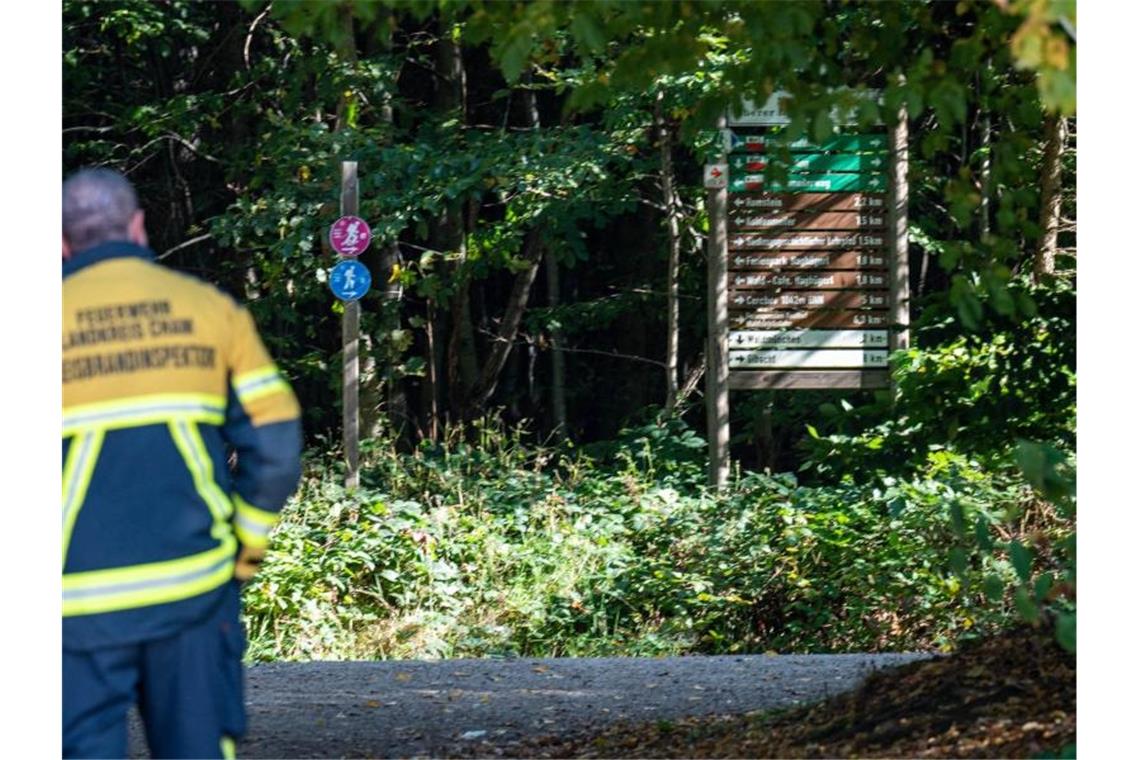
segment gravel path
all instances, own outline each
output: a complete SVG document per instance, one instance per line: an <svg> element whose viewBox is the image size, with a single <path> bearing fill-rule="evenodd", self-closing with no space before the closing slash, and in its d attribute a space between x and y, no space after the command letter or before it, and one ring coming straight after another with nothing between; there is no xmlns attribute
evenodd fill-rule
<svg viewBox="0 0 1140 760"><path fill-rule="evenodd" d="M253 666L247 670L248 735L238 746L239 758L342 758L489 755L524 738L555 734L566 736L592 731L617 721L651 721L703 714L744 712L818 700L856 686L871 670L906 663L924 654L766 655L670 658L616 658L280 663ZM132 755L146 757L137 724L132 730Z"/></svg>

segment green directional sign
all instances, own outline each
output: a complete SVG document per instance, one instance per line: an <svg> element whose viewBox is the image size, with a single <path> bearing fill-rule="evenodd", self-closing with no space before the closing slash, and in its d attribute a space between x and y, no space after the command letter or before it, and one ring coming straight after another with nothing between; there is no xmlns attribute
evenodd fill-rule
<svg viewBox="0 0 1140 760"><path fill-rule="evenodd" d="M834 174L790 175L786 181L770 180L763 174L743 174L730 172L729 191L735 193L763 190L773 192L826 192L849 191L885 191L887 187L886 174Z"/></svg>
<svg viewBox="0 0 1140 760"><path fill-rule="evenodd" d="M816 152L831 151L844 152L885 151L889 147L886 134L848 134L834 136L820 143L814 143L802 138L786 145L791 152ZM775 151L784 145L778 134L742 134L733 130L725 130L727 137L724 145L730 153L750 153Z"/></svg>
<svg viewBox="0 0 1140 760"><path fill-rule="evenodd" d="M844 172L860 171L875 172L885 171L889 165L886 154L864 154L842 153L831 154L817 153L796 155L787 167L794 171L825 172L833 171ZM752 155L732 155L729 159L730 168L735 171L758 172L764 171L768 165L775 162L766 156Z"/></svg>

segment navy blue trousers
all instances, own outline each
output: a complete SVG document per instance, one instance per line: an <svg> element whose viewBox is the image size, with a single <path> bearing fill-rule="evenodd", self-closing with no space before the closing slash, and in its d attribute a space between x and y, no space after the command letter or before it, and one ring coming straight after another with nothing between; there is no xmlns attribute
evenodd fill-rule
<svg viewBox="0 0 1140 760"><path fill-rule="evenodd" d="M242 657L246 638L240 622L239 585L234 581L229 594L210 617L170 638L81 652L63 650L63 758L127 758L127 718L130 705L138 704L152 758L221 758L233 756L233 741L245 733Z"/></svg>

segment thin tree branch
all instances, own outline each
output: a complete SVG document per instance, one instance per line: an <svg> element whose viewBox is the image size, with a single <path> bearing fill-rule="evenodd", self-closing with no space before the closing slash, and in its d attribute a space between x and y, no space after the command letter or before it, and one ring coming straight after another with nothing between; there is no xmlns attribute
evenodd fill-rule
<svg viewBox="0 0 1140 760"><path fill-rule="evenodd" d="M666 366L664 362L639 356L591 349L571 348L562 345L559 350L566 352L597 355L646 363L662 368ZM480 327L477 331L481 334L490 337L493 341L506 342L503 338L496 333ZM534 341L528 338L521 340L513 340L510 346L530 346Z"/></svg>
<svg viewBox="0 0 1140 760"><path fill-rule="evenodd" d="M167 140L177 142L181 144L199 157L217 164L223 164L222 161L200 150L184 138L173 133L163 134L140 147L137 151L143 151L163 140Z"/></svg>
<svg viewBox="0 0 1140 760"><path fill-rule="evenodd" d="M684 405L690 395L697 389L698 385L706 370L707 366L705 354L702 352L697 362L692 368L688 374L684 383L678 393L675 404L675 409Z"/></svg>
<svg viewBox="0 0 1140 760"><path fill-rule="evenodd" d="M251 69L250 58L250 49L253 35L257 26L269 13L272 7L272 3L268 3L262 13L256 17L250 26L244 43L243 52L243 57L247 70Z"/></svg>
<svg viewBox="0 0 1140 760"><path fill-rule="evenodd" d="M650 364L663 369L666 365L665 362L638 356L591 349L570 348L562 346L560 350L567 352L590 354L641 362Z"/></svg>
<svg viewBox="0 0 1140 760"><path fill-rule="evenodd" d="M82 132L80 131L102 133L113 131L114 127L112 126L99 127L89 126L76 126L74 127L64 128L61 133L66 134L70 132Z"/></svg>
<svg viewBox="0 0 1140 760"><path fill-rule="evenodd" d="M651 289L637 288L630 288L627 292L643 295L662 296L669 295L667 291L656 291ZM685 294L678 294L677 298L687 299L696 301L702 299L698 297Z"/></svg>
<svg viewBox="0 0 1140 760"><path fill-rule="evenodd" d="M169 249L156 257L156 260L160 260L164 259L175 252L212 237L212 233L207 233L183 242Z"/></svg>

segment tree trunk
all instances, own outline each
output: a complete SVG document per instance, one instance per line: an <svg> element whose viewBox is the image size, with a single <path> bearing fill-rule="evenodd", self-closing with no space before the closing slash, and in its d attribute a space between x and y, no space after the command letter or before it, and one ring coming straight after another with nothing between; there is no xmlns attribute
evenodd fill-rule
<svg viewBox="0 0 1140 760"><path fill-rule="evenodd" d="M423 416L427 419L426 429L427 437L434 442L438 442L440 437L440 383L438 373L440 364L434 332L434 327L437 319L434 299L429 297L427 303L427 314L425 324L427 358L426 367L426 378L427 392L423 398Z"/></svg>
<svg viewBox="0 0 1140 760"><path fill-rule="evenodd" d="M433 249L454 254L455 259L450 271L454 291L449 305L450 329L447 342L446 359L449 406L454 417L461 417L476 378L477 362L470 311L469 281L463 272L466 255L466 227L461 202L452 202L439 219L431 239ZM451 34L450 25L442 20L440 34L434 50L435 67L438 78L433 104L434 110L443 115L458 116L461 122L465 121L466 105L466 81L461 47Z"/></svg>
<svg viewBox="0 0 1140 760"><path fill-rule="evenodd" d="M566 437L565 357L562 347L561 331L556 328L550 331L551 363L551 412L554 436L558 441ZM547 302L550 307L557 307L560 303L560 279L559 266L555 255L548 251L544 257L546 274ZM527 126L536 130L540 128L540 119L535 92L528 88L522 91L522 106ZM532 72L527 71L522 81L529 86L533 81Z"/></svg>
<svg viewBox="0 0 1140 760"><path fill-rule="evenodd" d="M655 118L661 161L660 174L668 237L669 255L667 278L667 333L665 365L666 377L665 413L670 416L675 408L678 392L679 310L679 264L681 243L677 213L677 201L674 189L674 176L671 133L663 113L663 92L659 92L655 104Z"/></svg>
<svg viewBox="0 0 1140 760"><path fill-rule="evenodd" d="M1038 283L1045 276L1052 275L1054 271L1061 211L1061 185L1062 155L1065 138L1065 120L1058 114L1049 114L1045 121L1046 141L1041 183L1042 187L1040 224L1042 236L1035 254L1033 268L1033 280Z"/></svg>
<svg viewBox="0 0 1140 760"><path fill-rule="evenodd" d="M403 294L402 286L394 276L401 263L401 257L398 239L394 239L379 249L377 272L383 284L383 297L386 305L385 312L388 318L381 328L389 332L402 329L401 303ZM401 378L397 378L390 366L384 371L388 421L400 443L410 443L411 423L405 386ZM380 120L394 132L394 112L392 106L392 97L399 75L397 74L383 93L380 109ZM391 30L381 44L384 55L392 52L392 38Z"/></svg>
<svg viewBox="0 0 1140 760"><path fill-rule="evenodd" d="M983 243L990 234L991 187L992 159L990 152L992 148L992 121L988 108L982 116L981 133L981 143L983 151L983 156L980 174L980 189L981 201L979 207L979 234Z"/></svg>
<svg viewBox="0 0 1140 760"><path fill-rule="evenodd" d="M481 413L494 393L504 366L518 335L518 331L543 254L541 235L535 227L526 232L522 248L522 257L528 266L516 275L500 325L466 407L465 419L470 419ZM540 128L539 116L533 90L523 89L524 114L529 128L536 129ZM530 81L529 73L525 81Z"/></svg>
<svg viewBox="0 0 1140 760"><path fill-rule="evenodd" d="M553 429L553 434L556 440L562 440L568 435L567 427L565 387L565 359L561 345L562 339L560 330L554 327L550 332L551 358L551 398ZM548 306L554 308L560 305L560 280L558 264L554 255L548 252L545 257Z"/></svg>
<svg viewBox="0 0 1140 760"><path fill-rule="evenodd" d="M469 401L466 418L470 419L479 414L493 395L498 383L500 374L517 336L518 330L542 256L541 236L537 230L532 228L526 235L523 245L523 258L528 264L527 268L516 275L500 326Z"/></svg>

